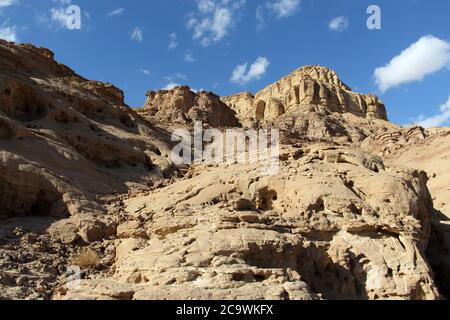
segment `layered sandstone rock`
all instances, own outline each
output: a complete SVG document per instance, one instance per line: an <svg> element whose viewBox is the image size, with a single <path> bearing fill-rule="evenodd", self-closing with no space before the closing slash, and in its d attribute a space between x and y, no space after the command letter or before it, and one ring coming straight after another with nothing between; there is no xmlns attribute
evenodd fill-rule
<svg viewBox="0 0 450 320"><path fill-rule="evenodd" d="M440 297L426 253L438 272L438 283L444 283L448 249L436 245L445 235L445 227L436 232L436 213L427 186L431 188L437 209L446 212L445 149L432 153L444 140L444 133L435 133L436 140L428 140L430 134L418 128L407 131L388 122L384 106L376 97L353 93L332 71L319 67L304 67L255 95L245 93L221 99L212 93L194 93L187 86L150 93L143 110L132 110L123 102L123 92L111 85L85 79L55 61L51 50L0 42L0 298L41 299L413 299L436 299ZM255 164L199 164L176 167L169 158L171 150L170 131L179 127L188 128L197 119L212 127L281 128L282 147L278 172L271 176ZM438 161L433 155L442 153L442 171L430 176L432 168L419 166L409 155L417 144L430 151L428 156L418 161ZM67 270L81 268L81 282L67 283ZM445 253L437 260L437 251Z"/></svg>
<svg viewBox="0 0 450 320"><path fill-rule="evenodd" d="M153 120L166 122L172 125L177 123L180 124L191 124L197 121L202 121L205 125L209 125L215 127L239 127L240 123L236 117L234 111L229 108L222 102L218 96L210 92L203 91L196 93L192 91L186 86L179 86L170 90L150 91L147 94L147 99L143 109L140 113L151 121Z"/></svg>
<svg viewBox="0 0 450 320"><path fill-rule="evenodd" d="M75 214L80 210L79 205L85 202L94 202L97 195L127 192L132 181L143 184L164 176L154 163L162 163L164 156L168 154L170 138L157 131L125 105L122 91L109 84L86 80L53 60L53 54L48 50L25 45L15 46L2 41L0 45L1 64L0 75L0 140L1 152L0 185L2 204L1 213L7 216L29 214L54 215Z"/></svg>
<svg viewBox="0 0 450 320"><path fill-rule="evenodd" d="M332 140L341 143L346 142L359 143L370 136L379 134L399 128L387 122L387 115L385 106L376 96L355 93L339 79L335 71L319 66L307 66L297 70L275 83L260 91L254 96L249 93L241 93L227 97L222 97L222 101L235 111L243 124L248 127L276 127L295 134L317 140Z"/></svg>
<svg viewBox="0 0 450 320"><path fill-rule="evenodd" d="M295 108L302 105L315 105L325 107L331 111L343 113L348 112L365 118L387 120L387 113L384 105L375 95L365 95L352 92L351 89L340 80L335 72L327 68L319 66L307 66L299 69L257 93L254 97L246 93L222 98L226 103L240 114L246 117L253 117L260 121L265 120L273 120Z"/></svg>
<svg viewBox="0 0 450 320"><path fill-rule="evenodd" d="M450 296L450 218L450 128L435 128L428 130L416 127L412 127L370 139L366 145L372 151L384 156L391 165L402 165L426 171L429 178L428 186L432 196L434 205L434 212L432 218L432 235L427 253L441 289L446 296Z"/></svg>
<svg viewBox="0 0 450 320"><path fill-rule="evenodd" d="M147 196L132 197L126 201L124 209L132 223L127 222L123 229L137 231L121 233L116 243L115 273L105 279L83 281L80 287L60 293L64 299L104 298L143 299L375 299L434 299L439 296L424 254L430 230L431 202L426 185L426 175L422 172L397 168L386 169L381 159L357 150L341 147L305 145L302 149L289 147L283 151L285 160L277 176L261 176L261 168L250 166L238 166L211 168L199 167L196 177L177 182Z"/></svg>

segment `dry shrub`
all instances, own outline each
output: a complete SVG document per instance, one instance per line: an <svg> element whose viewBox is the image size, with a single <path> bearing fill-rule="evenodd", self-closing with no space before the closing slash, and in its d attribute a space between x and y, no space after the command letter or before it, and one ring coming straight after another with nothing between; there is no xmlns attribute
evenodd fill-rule
<svg viewBox="0 0 450 320"><path fill-rule="evenodd" d="M92 269L99 265L101 258L99 254L94 250L90 248L84 248L78 255L74 256L71 260L72 264L77 266L83 269Z"/></svg>

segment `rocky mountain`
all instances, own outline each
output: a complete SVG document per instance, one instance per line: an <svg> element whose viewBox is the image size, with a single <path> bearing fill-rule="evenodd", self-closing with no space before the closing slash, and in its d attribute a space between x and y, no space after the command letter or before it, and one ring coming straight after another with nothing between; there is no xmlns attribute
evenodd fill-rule
<svg viewBox="0 0 450 320"><path fill-rule="evenodd" d="M450 137L445 129L428 131L418 128L404 129L388 121L385 106L376 96L354 93L331 69L315 66L304 67L254 95L243 93L223 98L209 92L193 92L188 86L148 93L143 109L132 109L125 104L123 93L112 85L88 80L55 61L51 51L29 45L18 45L0 41L0 299L285 299L298 300L333 299L439 299L448 293L448 162ZM202 121L207 128L280 129L281 140L278 172L274 175L263 175L258 163L205 163L177 166L169 157L174 145L170 134L177 128L192 128L194 121Z"/></svg>
<svg viewBox="0 0 450 320"><path fill-rule="evenodd" d="M307 66L297 70L275 83L260 91L254 96L249 93L241 93L231 96L221 98L231 109L235 110L242 123L248 126L276 127L301 137L308 137L315 140L334 140L340 143L353 142L358 143L370 136L380 134L396 127L387 121L387 115L385 106L376 96L355 93L339 79L336 73L328 68L317 66Z"/></svg>

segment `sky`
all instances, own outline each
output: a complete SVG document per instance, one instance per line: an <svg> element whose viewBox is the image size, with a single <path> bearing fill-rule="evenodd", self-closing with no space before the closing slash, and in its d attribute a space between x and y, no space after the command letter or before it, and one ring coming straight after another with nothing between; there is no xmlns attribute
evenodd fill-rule
<svg viewBox="0 0 450 320"><path fill-rule="evenodd" d="M356 92L377 94L386 104L391 121L404 125L418 123L426 127L450 124L450 1L444 0L169 0L0 0L0 38L20 43L29 43L51 49L58 61L67 65L84 77L111 83L124 90L127 104L136 108L144 104L146 91L167 88L177 85L188 85L195 90L203 89L221 95L228 95L243 91L257 92L303 65L323 65L336 71L341 79Z"/></svg>

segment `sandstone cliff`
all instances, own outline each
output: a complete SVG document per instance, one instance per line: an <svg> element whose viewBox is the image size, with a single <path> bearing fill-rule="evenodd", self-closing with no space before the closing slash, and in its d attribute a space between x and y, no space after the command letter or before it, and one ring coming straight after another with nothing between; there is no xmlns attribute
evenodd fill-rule
<svg viewBox="0 0 450 320"><path fill-rule="evenodd" d="M260 126L267 127L274 126L297 134L315 139L321 139L336 140L340 142L360 142L369 136L382 133L395 127L387 122L387 113L384 105L376 96L355 93L339 79L335 71L319 66L307 66L297 70L275 83L260 91L254 96L249 93L241 93L227 97L222 97L223 101L237 113L242 123L248 126Z"/></svg>
<svg viewBox="0 0 450 320"><path fill-rule="evenodd" d="M330 70L320 67L304 67L255 95L244 93L225 98L206 92L195 93L186 87L147 93L147 102L142 110L132 110L123 101L123 93L112 85L84 79L65 66L58 64L49 50L0 42L0 298L60 299L437 299L441 297L430 263L438 273L438 284L445 284L448 253L439 240L446 236L445 219L437 220L436 209L445 214L448 184L445 180L447 149L439 149L440 158L413 157L414 152L433 150L448 138L441 132L436 138L419 128L405 130L388 122L384 105L374 96L354 93ZM189 128L197 119L212 127L281 128L282 139L279 172L274 176L263 176L257 164L199 164L177 167L168 159L171 149L170 132L177 127ZM75 267L81 268L81 283L68 281L68 272ZM437 161L442 167L438 173L431 161ZM437 252L444 252L442 259L437 259Z"/></svg>
<svg viewBox="0 0 450 320"><path fill-rule="evenodd" d="M222 102L218 96L210 92L203 91L196 93L192 91L186 86L179 86L170 90L150 91L147 94L147 99L142 110L137 111L151 122L164 122L167 126L180 125L191 125L196 121L202 121L205 125L209 125L213 127L239 127L240 123L236 116L234 111L229 108Z"/></svg>
<svg viewBox="0 0 450 320"><path fill-rule="evenodd" d="M366 143L365 147L373 152L384 156L387 162L393 165L401 165L422 170L428 173L429 180L428 185L433 199L434 207L432 218L432 233L427 254L443 293L448 297L450 296L450 214L450 132L450 128L435 128L428 130L416 127L406 129L375 137Z"/></svg>
<svg viewBox="0 0 450 320"><path fill-rule="evenodd" d="M66 262L62 262L66 249L74 251L75 247L60 248L52 259L45 260L42 253L35 252L30 259L30 269L46 268L38 261L47 261L52 267L47 266L49 271L30 276L28 280L19 280L21 273L28 273L25 264L22 272L18 271L33 246L39 243L37 234L33 236L34 241L27 245L5 240L16 234L24 235L29 233L14 230L24 226L16 217L29 217L34 220L28 222L29 230L43 230L52 234L52 239L43 236L42 245L53 247L59 243L65 244L98 241L116 234L116 217L109 215L104 205L112 195L128 193L132 189L148 189L150 185L161 183L172 174L172 168L168 159L170 136L166 133L156 129L125 105L122 91L109 84L86 80L68 68L56 62L51 51L27 45L14 45L0 40L0 216L11 220L2 223L0 265L0 285L7 283L17 297L33 294L49 297L51 293L44 289L40 294L34 292L37 282L48 276L51 280L46 283L56 283L59 263L63 268ZM17 294L11 283L21 282ZM0 295L7 294L8 290L2 290Z"/></svg>

